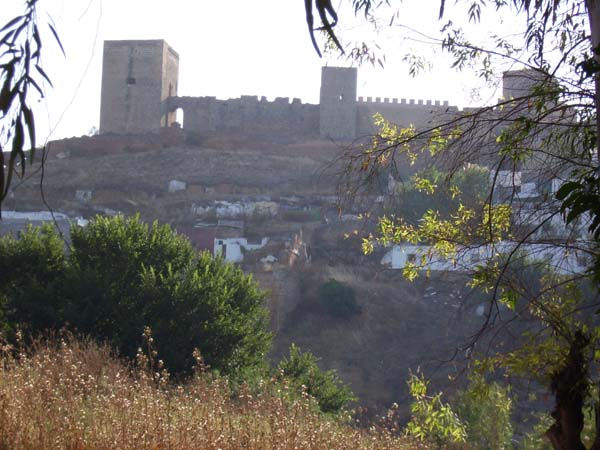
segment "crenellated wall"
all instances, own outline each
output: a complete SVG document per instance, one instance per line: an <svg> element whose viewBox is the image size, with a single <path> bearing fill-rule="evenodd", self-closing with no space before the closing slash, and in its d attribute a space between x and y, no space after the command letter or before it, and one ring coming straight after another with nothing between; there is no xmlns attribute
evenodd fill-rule
<svg viewBox="0 0 600 450"><path fill-rule="evenodd" d="M250 134L281 134L347 141L376 132L373 122L373 114L380 113L391 122L404 127L412 125L418 129L433 126L457 113L459 109L445 101L357 97L357 69L341 67L323 67L321 74L320 104L303 104L300 99L278 98L268 102L265 97L248 96L227 100L220 100L215 97L179 97L177 91L179 62L177 53L161 40L149 41L105 41L104 53L100 133L131 134L155 132L162 127L173 126L177 109L183 109L183 128L192 133L239 132ZM503 80L504 94L506 98L525 95L541 79L539 73L531 70L505 72Z"/></svg>
<svg viewBox="0 0 600 450"><path fill-rule="evenodd" d="M413 125L418 128L434 123L449 114L456 113L458 109L447 102L409 99L360 97L355 104L355 125L341 127L337 133L323 134L322 105L304 104L299 99L277 98L273 101L267 101L264 96L260 99L256 96L242 96L236 99L220 100L215 97L172 97L167 100L169 112L182 108L184 115L184 121L182 125L185 130L200 133L239 131L247 133L282 133L303 136L318 136L341 139L374 133L373 117L374 113L380 113L392 122L402 126ZM329 123L329 129L335 128L335 123Z"/></svg>
<svg viewBox="0 0 600 450"><path fill-rule="evenodd" d="M443 101L421 100L411 99L359 97L357 105L357 136L373 133L375 131L373 123L373 114L380 113L389 121L400 126L405 127L412 125L418 128L422 128L440 121L452 114L457 113L459 109L455 106L450 106L448 101Z"/></svg>

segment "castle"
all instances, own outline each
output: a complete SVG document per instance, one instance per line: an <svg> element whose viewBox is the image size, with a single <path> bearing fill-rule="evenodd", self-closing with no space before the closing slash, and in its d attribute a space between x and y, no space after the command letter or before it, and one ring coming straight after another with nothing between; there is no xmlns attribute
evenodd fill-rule
<svg viewBox="0 0 600 450"><path fill-rule="evenodd" d="M278 98L271 102L264 97L248 96L227 100L219 100L214 97L178 97L179 55L163 40L119 40L104 42L100 128L100 134L141 134L158 131L162 127L176 126L176 111L181 108L184 113L184 130L197 133L230 132L275 134L280 133L340 140L349 140L373 132L373 113L380 113L393 123L420 126L430 123L437 117L455 113L459 110L447 102L381 98L357 97L357 72L356 68L322 67L319 105L303 104L300 99ZM523 84L530 85L526 71L513 71L504 73L504 98L518 97Z"/></svg>

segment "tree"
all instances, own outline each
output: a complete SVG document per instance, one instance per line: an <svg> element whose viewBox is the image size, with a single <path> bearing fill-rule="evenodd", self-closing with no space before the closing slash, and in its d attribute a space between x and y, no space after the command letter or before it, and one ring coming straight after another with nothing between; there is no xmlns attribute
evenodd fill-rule
<svg viewBox="0 0 600 450"><path fill-rule="evenodd" d="M348 318L360 312L360 307L357 305L355 292L352 287L333 279L330 279L319 287L318 293L320 303L329 314L335 317L344 318Z"/></svg>
<svg viewBox="0 0 600 450"><path fill-rule="evenodd" d="M507 326L515 319L502 320L501 303L513 311L515 316L528 316L534 324L530 334L523 336L523 346L500 362L501 366L524 369L548 386L555 395L554 423L546 433L555 448L584 448L580 436L584 421L583 406L590 400L596 405L596 423L600 424L600 400L591 398L590 384L596 384L589 367L595 359L599 326L597 316L584 313L598 306L597 283L591 290L581 279L599 281L600 200L599 131L600 85L600 4L594 0L549 1L512 0L490 2L498 9L512 8L516 13L526 13L526 25L516 41L495 36L493 49L470 41L459 27L450 22L444 25L438 44L454 58L454 68L477 70L482 77L489 78L497 61L507 60L527 68L517 93L491 106L441 119L422 130L402 129L384 120L378 122L378 131L366 147L348 153L346 174L353 174L341 186L346 198L361 194L361 180L392 166L400 154L412 157L425 155L448 172L447 183L467 163L477 162L489 168L491 183L484 202L467 206L461 199L455 210L444 214L435 210L426 211L418 223L385 216L380 218L377 232L364 242L367 251L375 245L405 242L427 244L428 251L425 258L404 272L412 278L433 258L458 259L470 249L480 249L487 259L473 268L471 285L494 292L481 329L466 346L471 354L487 329ZM593 262L584 273L565 274L562 266L551 259L555 270L544 274L537 288L533 290L516 277L514 267L522 250L541 249L540 245L550 246L564 255L578 253ZM563 186L556 192L540 192L536 201L523 201L514 178L525 168L536 168L541 181L559 180ZM368 15L377 6L391 7L391 2L352 0L352 6ZM468 2L468 19L476 23L485 12L486 2ZM566 224L560 233L545 230L562 215ZM440 4L440 18L448 15L443 0ZM600 437L597 433L592 448L600 448ZM428 186L441 183L428 179ZM325 28L330 37L334 30Z"/></svg>
<svg viewBox="0 0 600 450"><path fill-rule="evenodd" d="M292 384L296 392L305 392L316 400L322 413L337 414L343 412L349 405L356 400L349 387L343 384L334 370L322 371L317 364L318 360L311 352L301 352L300 348L293 343L290 348L289 358L284 358L277 366L277 377L280 381L287 380Z"/></svg>
<svg viewBox="0 0 600 450"><path fill-rule="evenodd" d="M408 381L410 393L413 398L411 406L411 418L406 427L407 434L422 440L430 441L439 448L450 442L455 443L465 442L467 437L467 431L465 426L450 405L442 401L442 392L430 397L427 392L428 384L422 374L418 375L411 374Z"/></svg>
<svg viewBox="0 0 600 450"><path fill-rule="evenodd" d="M495 382L487 383L483 376L479 374L473 374L467 389L459 392L456 402L456 408L457 414L466 427L467 442L479 449L508 449L512 448L513 429L510 419L512 404L509 394L510 390Z"/></svg>
<svg viewBox="0 0 600 450"><path fill-rule="evenodd" d="M37 0L25 0L23 13L6 22L0 29L0 220L3 201L9 193L13 175L24 177L27 164L31 165L34 157L36 148L35 121L31 106L37 97L44 97L43 87L44 83L52 84L48 76L41 66L44 34L39 29L36 12ZM48 30L64 53L60 40L53 24L48 21ZM9 148L7 162L5 152ZM27 146L31 150L26 154Z"/></svg>
<svg viewBox="0 0 600 450"><path fill-rule="evenodd" d="M63 307L60 296L55 294L63 284L67 259L64 250L64 242L49 223L42 227L36 228L30 227L20 233L19 240L10 235L0 238L0 272L2 276L0 284L0 297L2 301L1 327L5 333L14 334L17 326L25 326L29 324L36 329L56 328L60 326Z"/></svg>
<svg viewBox="0 0 600 450"><path fill-rule="evenodd" d="M270 346L271 336L267 330L268 312L263 305L264 295L253 280L239 269L205 253L197 254L187 239L175 234L168 225L143 224L138 217L126 218L118 216L113 218L97 217L85 228L71 228L72 246L66 254L63 243L52 227L27 230L19 240L10 237L0 238L0 265L3 269L0 297L4 298L2 312L9 329L19 326L31 334L65 326L98 339L110 341L125 356L133 358L141 345L143 332L147 326L153 331L154 347L169 370L176 373L189 372L194 366L193 350L199 349L206 364L224 374L242 376L247 372L259 370L266 365L265 355Z"/></svg>

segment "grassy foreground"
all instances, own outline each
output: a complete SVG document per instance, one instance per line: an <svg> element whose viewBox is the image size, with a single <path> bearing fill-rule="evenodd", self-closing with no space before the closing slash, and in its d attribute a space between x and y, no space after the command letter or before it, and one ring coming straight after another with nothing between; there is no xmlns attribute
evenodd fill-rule
<svg viewBox="0 0 600 450"><path fill-rule="evenodd" d="M287 387L266 382L258 395L242 391L233 401L226 380L212 380L200 374L184 384L173 384L159 374L128 366L113 356L109 348L92 342L67 339L53 344L37 344L33 351L14 356L13 352L4 351L1 357L0 376L0 448L57 449L163 449L168 448L189 449L412 449L420 447L383 430L360 430L324 417L316 412L310 399L284 400L285 395L277 395L275 391Z"/></svg>

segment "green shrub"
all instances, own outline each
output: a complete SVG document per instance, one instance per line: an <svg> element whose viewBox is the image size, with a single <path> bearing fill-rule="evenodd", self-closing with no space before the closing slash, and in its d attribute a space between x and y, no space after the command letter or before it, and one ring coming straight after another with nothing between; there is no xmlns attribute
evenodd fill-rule
<svg viewBox="0 0 600 450"><path fill-rule="evenodd" d="M320 209L314 209L312 210L286 210L281 213L281 217L283 221L288 222L312 222L320 220Z"/></svg>
<svg viewBox="0 0 600 450"><path fill-rule="evenodd" d="M309 352L301 352L299 348L293 343L290 348L290 354L288 359L284 358L277 367L279 380L285 379L290 382L294 391L299 393L304 391L316 400L321 411L325 413L337 414L345 410L351 402L355 401L356 399L348 386L344 385L337 375L336 370L322 371L317 364L318 358Z"/></svg>
<svg viewBox="0 0 600 450"><path fill-rule="evenodd" d="M329 281L320 286L318 294L320 304L329 314L335 317L347 318L360 312L359 306L357 305L355 292L353 288L331 278Z"/></svg>
<svg viewBox="0 0 600 450"><path fill-rule="evenodd" d="M413 398L411 405L411 418L406 427L406 433L420 440L435 444L437 448L444 448L450 444L455 443L465 442L467 435L465 426L449 404L442 401L442 392L434 396L427 395L427 387L428 383L425 379L422 374L419 376L411 374L408 382L410 393Z"/></svg>
<svg viewBox="0 0 600 450"><path fill-rule="evenodd" d="M2 271L2 284L0 290L6 298L2 311L11 325L23 325L33 332L56 328L67 325L74 330L114 344L123 356L134 357L142 341L142 333L146 325L152 329L156 350L168 369L177 373L189 371L194 365L193 352L197 347L210 367L230 376L265 367L265 355L270 347L271 337L267 330L269 312L263 307L264 295L254 281L240 270L206 254L197 254L187 239L174 233L168 225L143 224L138 217L126 218L118 216L113 218L97 217L85 228L72 227L72 249L66 256L64 246L52 228L28 231L21 240L0 239L0 267L10 267L10 272ZM22 276L30 272L36 272L36 277Z"/></svg>
<svg viewBox="0 0 600 450"><path fill-rule="evenodd" d="M63 241L52 225L48 224L37 228L30 226L19 234L19 240L10 235L0 238L0 297L3 298L1 315L2 327L5 332L13 332L16 325L35 330L58 327L62 322L62 312L64 308L62 296L58 294L65 282L67 265Z"/></svg>
<svg viewBox="0 0 600 450"><path fill-rule="evenodd" d="M456 411L462 422L466 425L467 441L475 448L485 450L508 449L512 448L513 429L510 419L512 407L512 402L509 395L510 389L495 382L487 383L483 376L475 374L470 379L470 384L466 390L459 392L456 404Z"/></svg>

